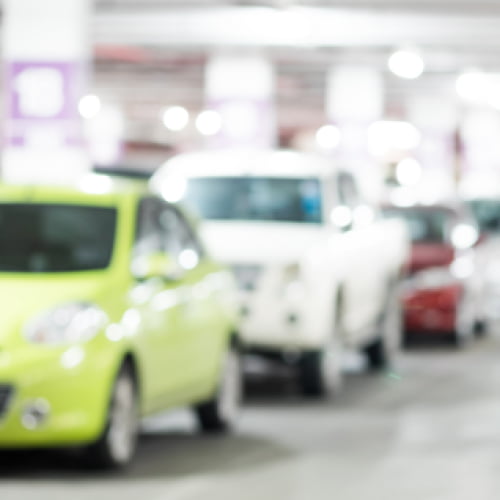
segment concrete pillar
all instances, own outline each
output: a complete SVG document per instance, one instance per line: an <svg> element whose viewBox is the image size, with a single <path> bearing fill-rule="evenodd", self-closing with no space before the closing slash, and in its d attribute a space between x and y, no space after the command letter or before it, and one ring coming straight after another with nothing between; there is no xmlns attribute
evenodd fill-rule
<svg viewBox="0 0 500 500"><path fill-rule="evenodd" d="M89 169L90 164L86 150L78 104L86 89L91 55L91 43L89 31L92 0L4 0L3 42L5 73L5 111L4 146L2 162L2 177L6 180L16 182L66 182Z"/></svg>
<svg viewBox="0 0 500 500"><path fill-rule="evenodd" d="M459 160L456 153L456 133L458 125L458 109L454 99L429 96L419 96L411 98L407 105L407 120L417 127L421 135L420 145L413 154L422 167L422 180L416 187L420 200L426 202L432 202L441 198L452 197L456 191L456 185L460 172Z"/></svg>
<svg viewBox="0 0 500 500"><path fill-rule="evenodd" d="M373 191L380 188L381 175L368 148L368 130L370 125L382 117L384 104L384 86L381 73L368 67L347 65L332 67L327 75L326 90L326 112L329 122L337 126L340 132L340 142L333 155L336 163L343 167L355 170L365 187L365 191Z"/></svg>
<svg viewBox="0 0 500 500"><path fill-rule="evenodd" d="M274 147L277 142L274 96L275 86L274 70L272 65L264 56L253 54L221 54L212 56L206 65L205 100L206 109L216 112L220 118L220 129L207 136L207 146L214 148L240 147L261 148Z"/></svg>
<svg viewBox="0 0 500 500"><path fill-rule="evenodd" d="M494 195L498 197L500 181L500 115L497 110L481 106L471 106L465 109L461 127L461 135L463 148L462 177L462 192L471 196L484 195Z"/></svg>

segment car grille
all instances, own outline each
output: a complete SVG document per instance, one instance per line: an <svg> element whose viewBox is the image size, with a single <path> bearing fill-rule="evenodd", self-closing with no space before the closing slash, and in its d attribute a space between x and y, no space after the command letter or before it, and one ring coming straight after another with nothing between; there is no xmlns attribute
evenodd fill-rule
<svg viewBox="0 0 500 500"><path fill-rule="evenodd" d="M0 419L6 414L13 392L13 387L9 385L6 385L0 384Z"/></svg>
<svg viewBox="0 0 500 500"><path fill-rule="evenodd" d="M237 281L239 288L243 290L252 291L257 288L259 278L263 270L263 266L249 264L247 265L233 265L232 269Z"/></svg>

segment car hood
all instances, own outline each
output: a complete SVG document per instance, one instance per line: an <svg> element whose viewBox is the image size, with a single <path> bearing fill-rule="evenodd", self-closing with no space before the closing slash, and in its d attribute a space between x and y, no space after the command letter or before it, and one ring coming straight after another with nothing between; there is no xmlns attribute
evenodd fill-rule
<svg viewBox="0 0 500 500"><path fill-rule="evenodd" d="M449 265L454 260L454 249L452 246L448 245L432 243L418 243L412 245L409 262L409 270L411 274L429 268L445 266Z"/></svg>
<svg viewBox="0 0 500 500"><path fill-rule="evenodd" d="M33 318L47 310L61 304L74 301L82 301L99 302L100 298L106 295L106 279L94 273L84 273L87 275L78 277L66 275L62 276L50 275L33 277L19 274L12 276L5 274L0 274L0 307L2 320L0 324L0 348L16 344L20 337L24 325Z"/></svg>
<svg viewBox="0 0 500 500"><path fill-rule="evenodd" d="M321 226L309 224L277 223L269 222L256 223L236 222L204 222L201 226L201 236L211 255L218 260L227 264L238 263L279 263L297 261L308 251L324 242L328 232Z"/></svg>

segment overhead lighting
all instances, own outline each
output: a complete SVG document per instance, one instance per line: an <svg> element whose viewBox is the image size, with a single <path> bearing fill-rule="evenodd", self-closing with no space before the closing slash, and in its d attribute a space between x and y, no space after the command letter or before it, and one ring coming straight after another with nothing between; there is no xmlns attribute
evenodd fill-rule
<svg viewBox="0 0 500 500"><path fill-rule="evenodd" d="M471 103L478 104L488 105L500 111L500 75L496 73L486 73L479 70L470 70L463 73L457 78L455 86L457 94L463 99Z"/></svg>
<svg viewBox="0 0 500 500"><path fill-rule="evenodd" d="M395 52L391 55L388 61L388 66L392 73L401 78L408 79L415 79L421 76L425 68L425 64L419 53L415 51L406 49L402 49Z"/></svg>
<svg viewBox="0 0 500 500"><path fill-rule="evenodd" d="M422 167L416 159L412 158L405 158L397 164L396 169L396 179L400 185L405 186L413 186L417 184L421 180L422 174Z"/></svg>
<svg viewBox="0 0 500 500"><path fill-rule="evenodd" d="M421 139L421 135L417 128L409 122L399 121L379 121L372 124L368 129L368 143L370 152L374 155L383 155L392 151L409 151L415 149L420 143Z"/></svg>
<svg viewBox="0 0 500 500"><path fill-rule="evenodd" d="M91 119L97 116L101 110L101 102L98 96L91 94L82 97L79 102L78 107L79 112L81 116L85 119Z"/></svg>
<svg viewBox="0 0 500 500"><path fill-rule="evenodd" d="M180 106L173 106L168 108L163 112L162 119L163 123L168 130L175 131L181 131L188 125L189 121L189 113L184 107Z"/></svg>
<svg viewBox="0 0 500 500"><path fill-rule="evenodd" d="M340 131L337 126L331 125L324 125L317 130L315 137L317 145L321 148L327 150L332 150L338 147L340 143L341 137Z"/></svg>
<svg viewBox="0 0 500 500"><path fill-rule="evenodd" d="M484 101L489 93L490 86L487 75L481 71L474 70L476 71L468 71L462 74L457 78L455 86L457 94L462 98L469 101L478 102Z"/></svg>
<svg viewBox="0 0 500 500"><path fill-rule="evenodd" d="M222 119L220 115L217 111L211 110L206 110L201 112L198 116L196 120L196 127L199 132L203 135L208 136L212 136L217 134L221 130L222 126Z"/></svg>

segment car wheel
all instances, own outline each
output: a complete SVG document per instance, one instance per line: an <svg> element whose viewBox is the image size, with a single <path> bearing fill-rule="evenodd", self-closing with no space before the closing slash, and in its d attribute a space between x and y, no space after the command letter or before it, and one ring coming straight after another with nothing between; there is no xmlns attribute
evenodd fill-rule
<svg viewBox="0 0 500 500"><path fill-rule="evenodd" d="M126 466L132 459L134 455L137 441L139 420L138 413L138 401L137 386L130 366L124 365L116 379L111 394L105 430L97 442L88 447L86 455L87 462L93 467L104 468L116 468Z"/></svg>
<svg viewBox="0 0 500 500"><path fill-rule="evenodd" d="M451 333L450 339L453 345L458 348L465 348L473 339L475 335L475 319L468 308L464 298L457 307L456 327Z"/></svg>
<svg viewBox="0 0 500 500"><path fill-rule="evenodd" d="M339 317L337 325L326 346L321 350L313 350L303 352L299 364L299 382L303 395L310 397L323 397L336 395L340 392L343 380L342 357L343 348L342 347L341 321Z"/></svg>
<svg viewBox="0 0 500 500"><path fill-rule="evenodd" d="M241 355L240 351L236 345L232 345L227 351L222 362L222 367L220 371L220 379L216 393L212 399L196 406L195 411L200 427L203 432L214 433L219 433L229 431L235 424L239 414L243 391L242 376Z"/></svg>
<svg viewBox="0 0 500 500"><path fill-rule="evenodd" d="M451 344L458 349L462 349L466 347L471 341L474 335L473 328L467 330L458 328L450 333L450 338Z"/></svg>
<svg viewBox="0 0 500 500"><path fill-rule="evenodd" d="M475 322L474 327L474 331L475 337L480 338L487 336L489 332L490 328L489 321L486 319L477 319Z"/></svg>
<svg viewBox="0 0 500 500"><path fill-rule="evenodd" d="M386 303L385 310L382 315L379 328L380 333L378 338L364 349L369 368L373 370L384 370L392 367L394 363L397 352L399 350L403 334L403 323L401 299L399 295L397 287L393 285L390 290Z"/></svg>

